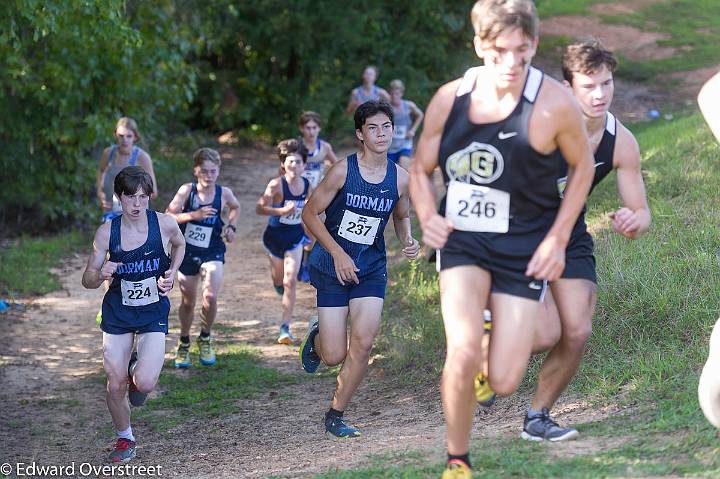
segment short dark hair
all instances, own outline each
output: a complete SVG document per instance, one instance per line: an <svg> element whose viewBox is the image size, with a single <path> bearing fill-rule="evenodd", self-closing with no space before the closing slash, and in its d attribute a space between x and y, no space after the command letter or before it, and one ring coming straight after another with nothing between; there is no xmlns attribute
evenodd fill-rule
<svg viewBox="0 0 720 479"><path fill-rule="evenodd" d="M569 45L564 49L562 60L562 68L563 78L572 85L573 73L579 73L587 75L597 72L604 64L612 74L617 67L618 62L614 53L606 48L600 40L593 39Z"/></svg>
<svg viewBox="0 0 720 479"><path fill-rule="evenodd" d="M292 138L280 141L277 146L277 152L281 163L284 163L285 159L289 156L293 154L299 154L302 158L303 163L306 163L307 159L308 151L304 144L297 139Z"/></svg>
<svg viewBox="0 0 720 479"><path fill-rule="evenodd" d="M138 166L127 166L118 173L114 180L114 192L119 198L122 194L131 195L135 195L140 187L143 191L146 195L152 195L154 189L152 177L142 168Z"/></svg>
<svg viewBox="0 0 720 479"><path fill-rule="evenodd" d="M381 113L386 114L394 127L394 114L393 107L386 100L383 99L379 100L370 100L361 104L356 110L354 116L355 130L361 130L367 119L368 118L376 114Z"/></svg>

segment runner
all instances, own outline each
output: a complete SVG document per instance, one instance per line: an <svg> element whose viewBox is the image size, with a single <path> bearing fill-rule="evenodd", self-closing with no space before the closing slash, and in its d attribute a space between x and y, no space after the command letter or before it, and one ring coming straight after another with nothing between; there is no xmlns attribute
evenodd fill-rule
<svg viewBox="0 0 720 479"><path fill-rule="evenodd" d="M224 259L226 249L223 239L231 244L235 237L237 220L240 212L240 205L231 189L217 184L221 163L221 156L215 149L201 148L193 154L195 182L182 185L165 212L175 218L185 236L186 246L185 256L179 270L178 278L182 299L178 312L181 330L174 361L175 368L186 368L192 365L190 354L190 331L193 320L198 285L202 282L201 330L197 340L201 365L213 365L217 361L210 332L217 313L217 298L222 284ZM228 224L224 225L221 212L228 208Z"/></svg>
<svg viewBox="0 0 720 479"><path fill-rule="evenodd" d="M493 321L488 365L490 385L501 397L514 393L526 370L532 347L534 322L548 281L558 279L564 268L564 254L570 234L585 201L592 178L592 156L579 109L566 88L529 65L538 43L538 17L531 0L482 0L475 3L471 13L475 49L485 66L469 69L463 77L440 88L428 107L425 124L412 167L410 190L427 246L439 249L441 304L447 342L447 353L441 387L448 439L448 462L443 478L472 478L469 456L469 438L475 403L473 380L482 368L483 319L476 312L485 310L489 300ZM572 181L568 183L562 205L557 194L557 162L553 155L559 148L567 160ZM437 212L431 175L439 163L448 190L441 212Z"/></svg>
<svg viewBox="0 0 720 479"><path fill-rule="evenodd" d="M324 418L326 433L339 438L360 437L359 430L344 421L343 412L364 376L374 338L379 330L387 279L384 229L392 212L396 236L404 246L402 253L409 259L417 258L420 244L411 236L407 187L408 173L386 159L393 132L393 111L388 102L371 100L360 105L354 114L356 136L362 145L360 151L333 165L307 204L302 215L305 225L318 241L310 255L311 282L317 290L318 317L311 322L300 349L301 366L309 373L315 372L321 362L330 366L342 364L330 408ZM352 317L348 347L347 330L348 313ZM326 217L324 223L319 216L324 213Z"/></svg>
<svg viewBox="0 0 720 479"><path fill-rule="evenodd" d="M570 45L564 51L562 68L565 86L569 88L580 105L591 146L594 152L595 170L591 191L615 168L617 175L617 187L623 206L610 214L614 231L630 239L637 239L649 229L651 221L640 165L639 146L632 133L609 112L614 92L613 73L617 65L617 58L598 41L594 40ZM534 349L546 350L552 347L540 370L537 389L525 417L522 438L535 441L560 441L577 438L577 429L561 427L551 419L549 411L574 376L580 364L586 343L590 335L597 294L595 259L593 253L593 240L586 227L583 210L573 230L566 252L566 266L561 278L550 284L551 308L543 308L536 329L542 339L543 332L557 330L545 326L559 318L561 334L558 342L552 342L558 337L542 340ZM567 181L565 163L560 157L561 177L557 182L561 198Z"/></svg>
<svg viewBox="0 0 720 479"><path fill-rule="evenodd" d="M379 75L379 71L377 67L372 65L365 66L362 77L363 84L357 87L352 90L349 102L346 109L346 114L352 115L359 105L367 101L384 99L390 101L390 96L387 91L375 85L375 81Z"/></svg>
<svg viewBox="0 0 720 479"><path fill-rule="evenodd" d="M98 228L82 281L84 288L97 289L104 281L112 279L112 283L103 300L103 318L100 326L103 332L103 362L107 377L106 401L117 433L117 441L108 459L112 462L126 462L135 456L136 441L131 428L129 403L141 407L157 382L163 363L170 305L167 294L173 286L174 277L184 255L185 242L174 218L148 209L149 200L153 192L152 177L139 166L128 166L118 173L114 181L114 192L121 201L122 214ZM137 336L137 352L133 352L133 342Z"/></svg>
<svg viewBox="0 0 720 479"><path fill-rule="evenodd" d="M132 118L123 117L118 120L115 130L116 144L105 148L100 159L96 175L96 191L103 213L102 222L110 221L122 213L119 198L113 194L114 180L119 171L128 166L139 165L150 175L155 186L151 199L157 198L157 185L150 155L135 144L143 142L136 122ZM96 315L96 322L98 326L102 320L102 307ZM106 292L110 285L109 281L104 284Z"/></svg>
<svg viewBox="0 0 720 479"><path fill-rule="evenodd" d="M261 197L257 201L256 210L257 214L270 216L263 238L263 244L267 251L270 260L271 276L275 290L282 298L282 320L277 343L290 345L295 341L290 329L296 296L297 275L300 267L304 243L308 241L304 233L301 216L305 202L312 190L309 181L301 176L307 159L307 151L297 139L288 139L280 142L277 147L278 154L284 174L270 181Z"/></svg>
<svg viewBox="0 0 720 479"><path fill-rule="evenodd" d="M136 145L142 141L137 124L132 118L122 117L117 122L115 132L116 144L105 148L99 162L96 177L96 184L97 196L103 211L103 222L111 220L122 212L119 200L113 193L114 178L125 166L136 165L141 166L151 177L155 186L156 184L152 161L148 153ZM157 198L157 187L155 187L151 199Z"/></svg>
<svg viewBox="0 0 720 479"><path fill-rule="evenodd" d="M700 404L705 416L715 427L720 428L720 319L715 324L711 335L709 353L700 378L698 392ZM720 73L717 73L704 85L698 97L698 102L701 110L716 139L720 142L720 109L717 104L717 100L720 96Z"/></svg>
<svg viewBox="0 0 720 479"><path fill-rule="evenodd" d="M393 106L395 118L394 135L388 154L389 159L409 171L412 154L414 136L422 121L424 115L421 109L417 107L415 103L411 101L403 99L405 87L401 80L397 79L390 82L390 86L391 105Z"/></svg>

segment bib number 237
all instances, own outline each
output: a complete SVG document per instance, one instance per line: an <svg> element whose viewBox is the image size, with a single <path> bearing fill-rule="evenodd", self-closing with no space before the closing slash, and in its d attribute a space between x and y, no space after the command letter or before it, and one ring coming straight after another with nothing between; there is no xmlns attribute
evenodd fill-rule
<svg viewBox="0 0 720 479"><path fill-rule="evenodd" d="M509 215L510 197L509 193L491 188L453 181L449 184L446 205L446 217L452 221L455 228L462 231L479 232L506 233L509 228Z"/></svg>
<svg viewBox="0 0 720 479"><path fill-rule="evenodd" d="M346 209L345 211L337 234L349 241L360 244L370 245L374 243L381 220L382 219L368 216L360 215Z"/></svg>

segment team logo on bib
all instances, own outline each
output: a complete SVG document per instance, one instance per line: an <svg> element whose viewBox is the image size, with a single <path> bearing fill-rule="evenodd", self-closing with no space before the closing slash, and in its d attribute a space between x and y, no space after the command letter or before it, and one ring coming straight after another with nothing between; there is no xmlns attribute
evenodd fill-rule
<svg viewBox="0 0 720 479"><path fill-rule="evenodd" d="M504 161L501 153L494 146L484 143L474 142L465 148L456 152L449 156L446 162L446 171L450 179L453 180L468 183L472 181L478 184L487 184L491 183L501 176L504 166Z"/></svg>

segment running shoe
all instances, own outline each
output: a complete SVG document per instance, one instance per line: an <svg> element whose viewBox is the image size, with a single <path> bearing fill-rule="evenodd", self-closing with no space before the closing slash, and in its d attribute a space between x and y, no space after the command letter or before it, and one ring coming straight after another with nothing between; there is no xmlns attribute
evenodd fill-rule
<svg viewBox="0 0 720 479"><path fill-rule="evenodd" d="M96 315L95 321L96 319L96 324L99 325L102 323L102 307L101 307Z"/></svg>
<svg viewBox="0 0 720 479"><path fill-rule="evenodd" d="M177 368L189 368L192 364L190 354L190 342L185 343L179 340L175 355L174 362L174 366Z"/></svg>
<svg viewBox="0 0 720 479"><path fill-rule="evenodd" d="M483 373L479 373L474 380L474 388L476 400L484 407L489 407L493 405L496 399L496 395L490 386L489 382Z"/></svg>
<svg viewBox="0 0 720 479"><path fill-rule="evenodd" d="M547 408L543 408L541 414L537 416L530 417L526 414L524 421L524 427L521 436L524 440L539 441L547 440L552 442L556 442L575 439L578 435L578 430L571 428L563 428L550 418L549 411Z"/></svg>
<svg viewBox="0 0 720 479"><path fill-rule="evenodd" d="M314 340L319 331L319 321L318 316L314 316L310 321L308 329L300 347L299 354L302 367L307 373L315 373L321 363L321 359L314 349Z"/></svg>
<svg viewBox="0 0 720 479"><path fill-rule="evenodd" d="M197 339L197 344L200 351L200 361L202 365L209 366L216 364L216 357L213 345L213 339L209 336L205 337L199 336Z"/></svg>
<svg viewBox="0 0 720 479"><path fill-rule="evenodd" d="M298 272L297 279L302 282L309 283L310 281L310 276L309 265L305 262L303 262Z"/></svg>
<svg viewBox="0 0 720 479"><path fill-rule="evenodd" d="M135 407L139 407L143 405L147 399L148 393L144 393L139 391L136 386L133 379L132 372L134 364L137 363L137 352L133 351L129 362L128 369L128 381L129 385L128 390L128 399L131 405Z"/></svg>
<svg viewBox="0 0 720 479"><path fill-rule="evenodd" d="M123 438L118 438L114 446L112 451L109 456L109 462L114 463L126 462L130 460L135 457L136 446L136 442Z"/></svg>
<svg viewBox="0 0 720 479"><path fill-rule="evenodd" d="M294 338L291 334L289 329L289 325L283 323L280 327L280 332L277 341L279 344L290 345L294 342Z"/></svg>
<svg viewBox="0 0 720 479"><path fill-rule="evenodd" d="M472 479L472 472L470 468L462 461L458 460L450 460L447 464L441 479Z"/></svg>
<svg viewBox="0 0 720 479"><path fill-rule="evenodd" d="M361 436L360 430L346 423L342 417L334 416L326 416L325 421L325 425L326 435L331 435L336 438L343 439L357 437Z"/></svg>
<svg viewBox="0 0 720 479"><path fill-rule="evenodd" d="M284 294L284 287L281 283L281 285L275 285L273 286L277 294L282 297Z"/></svg>

